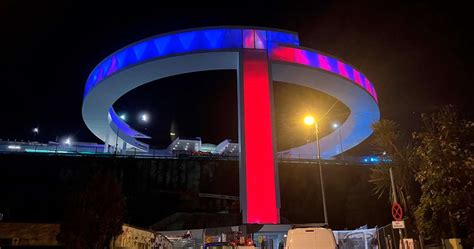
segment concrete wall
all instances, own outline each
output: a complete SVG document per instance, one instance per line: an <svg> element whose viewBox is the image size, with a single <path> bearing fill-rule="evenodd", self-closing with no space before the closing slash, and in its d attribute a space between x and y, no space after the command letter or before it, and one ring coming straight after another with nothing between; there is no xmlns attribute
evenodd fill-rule
<svg viewBox="0 0 474 249"><path fill-rule="evenodd" d="M233 196L238 196L238 161L222 161L201 159L183 160L116 159L108 158L50 156L1 155L0 160L0 213L4 214L4 221L30 221L50 223L60 223L65 199L71 191L79 189L92 174L102 169L112 170L121 184L126 198L127 213L125 221L130 224L146 227L177 212L222 212L239 213L238 204L235 200L204 197L200 197L198 193L206 193ZM370 171L369 166L343 165L329 165L323 165L329 222L334 229L354 228L366 224L370 226L387 224L390 220L390 208L386 197L378 199L371 193L372 186L368 182ZM288 163L279 163L281 198L282 205L281 216L287 221L295 223L322 222L323 217L317 167L312 163Z"/></svg>

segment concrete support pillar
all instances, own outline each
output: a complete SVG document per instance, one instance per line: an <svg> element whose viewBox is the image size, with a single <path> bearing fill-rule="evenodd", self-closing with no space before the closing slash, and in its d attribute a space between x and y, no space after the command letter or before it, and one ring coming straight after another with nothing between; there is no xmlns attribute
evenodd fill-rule
<svg viewBox="0 0 474 249"><path fill-rule="evenodd" d="M106 137L106 139L104 141L104 153L108 153L109 151L109 139L110 131L108 131Z"/></svg>
<svg viewBox="0 0 474 249"><path fill-rule="evenodd" d="M267 50L249 49L241 52L238 82L239 141L240 147L240 199L243 216L243 223L272 224L279 224L279 193L278 170L275 158L275 141L273 131L274 125L272 107L272 91Z"/></svg>
<svg viewBox="0 0 474 249"><path fill-rule="evenodd" d="M127 142L123 141L122 146L121 154L126 154L126 143Z"/></svg>

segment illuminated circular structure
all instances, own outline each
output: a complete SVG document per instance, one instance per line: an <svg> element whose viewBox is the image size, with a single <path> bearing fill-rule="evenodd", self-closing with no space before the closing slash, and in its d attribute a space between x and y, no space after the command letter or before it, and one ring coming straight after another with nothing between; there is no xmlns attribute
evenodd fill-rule
<svg viewBox="0 0 474 249"><path fill-rule="evenodd" d="M148 38L125 47L107 57L97 65L87 79L84 95L82 112L85 123L91 131L108 145L120 145L120 149L136 148L142 150L148 150L148 145L136 139L149 137L132 128L119 118L112 106L119 98L138 86L163 78L186 73L213 70L236 70L238 77L239 140L241 155L241 201L245 223L278 223L279 192L278 187L278 175L275 169L275 146L272 106L272 81L280 81L303 86L321 91L336 98L347 106L351 112L345 122L338 127L338 133L333 132L320 140L322 158L329 158L342 152L339 143L341 138L345 150L352 148L364 140L372 133L371 124L379 120L380 116L376 92L371 82L360 72L348 64L328 55L300 46L298 35L293 32L271 29L247 27L211 27L175 32ZM280 153L287 158L296 155L315 155L316 143L311 143Z"/></svg>

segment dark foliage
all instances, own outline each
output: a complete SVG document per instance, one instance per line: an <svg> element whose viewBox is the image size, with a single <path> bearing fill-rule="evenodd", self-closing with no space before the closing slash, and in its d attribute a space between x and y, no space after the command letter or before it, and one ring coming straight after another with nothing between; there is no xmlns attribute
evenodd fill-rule
<svg viewBox="0 0 474 249"><path fill-rule="evenodd" d="M93 176L83 189L72 194L69 198L69 204L66 208L63 222L61 224L60 232L57 237L58 241L67 248L72 249L82 249L86 248L95 249L101 249L110 244L112 238L122 233L122 228L124 216L124 198L121 191L121 187L110 173L102 171Z"/></svg>
<svg viewBox="0 0 474 249"><path fill-rule="evenodd" d="M420 168L416 175L416 179L421 185L422 194L420 204L416 210L417 223L421 232L428 238L447 238L460 237L471 248L473 243L474 235L474 157L473 153L474 145L474 122L462 119L453 107L448 106L430 115L423 115L424 127L423 131L413 135L418 142L416 153L421 159Z"/></svg>

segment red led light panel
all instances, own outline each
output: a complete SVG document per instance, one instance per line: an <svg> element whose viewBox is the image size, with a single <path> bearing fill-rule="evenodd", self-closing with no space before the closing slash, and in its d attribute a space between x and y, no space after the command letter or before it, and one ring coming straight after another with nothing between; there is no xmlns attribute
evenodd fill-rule
<svg viewBox="0 0 474 249"><path fill-rule="evenodd" d="M247 220L243 223L275 224L279 222L279 214L276 197L274 152L272 131L271 97L267 53L265 50L247 50L242 52L243 60L243 99L244 123L246 186L246 190Z"/></svg>

